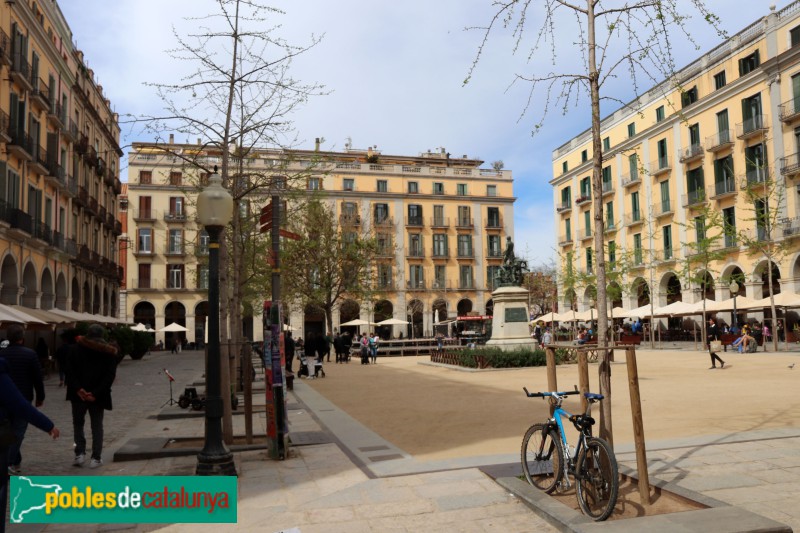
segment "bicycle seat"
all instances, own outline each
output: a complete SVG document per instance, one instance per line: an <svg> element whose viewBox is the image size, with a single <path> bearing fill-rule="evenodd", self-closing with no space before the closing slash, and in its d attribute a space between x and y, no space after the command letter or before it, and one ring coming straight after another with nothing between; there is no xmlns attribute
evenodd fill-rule
<svg viewBox="0 0 800 533"><path fill-rule="evenodd" d="M589 400L601 400L605 398L602 394L591 393L587 392L586 394L585 392L585 397Z"/></svg>

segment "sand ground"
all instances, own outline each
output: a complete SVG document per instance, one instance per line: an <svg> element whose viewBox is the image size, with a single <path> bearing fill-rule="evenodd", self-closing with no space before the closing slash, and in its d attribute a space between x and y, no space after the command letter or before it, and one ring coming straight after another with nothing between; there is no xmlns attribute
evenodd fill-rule
<svg viewBox="0 0 800 533"><path fill-rule="evenodd" d="M420 460L428 460L519 452L521 439L528 426L547 417L547 404L544 400L527 398L522 391L523 385L531 391L547 390L546 368L536 368L469 372L420 364L430 357L387 357L378 359L378 364L363 366L355 358L348 364L325 363L327 378L308 381L322 395L382 437ZM710 435L725 435L759 429L800 426L800 365L793 369L787 367L800 361L800 353L721 354L727 363L725 369L709 370L710 360L707 352L638 350L637 358L646 441ZM612 411L615 444L630 443L634 440L625 356L618 353L612 367ZM557 372L559 388L569 390L578 382L576 365L561 365ZM590 364L590 390L597 392L598 364ZM570 412L580 411L579 401L574 396L563 405Z"/></svg>

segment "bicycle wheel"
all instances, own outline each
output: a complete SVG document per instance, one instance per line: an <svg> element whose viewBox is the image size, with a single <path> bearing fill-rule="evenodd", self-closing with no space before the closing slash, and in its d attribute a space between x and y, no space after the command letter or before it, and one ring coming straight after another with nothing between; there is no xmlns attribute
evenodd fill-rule
<svg viewBox="0 0 800 533"><path fill-rule="evenodd" d="M619 487L619 480L617 464L614 454L610 446L605 440L595 437L588 437L586 441L586 447L582 449L576 463L576 495L582 511L596 521L605 520L612 513L617 500Z"/></svg>
<svg viewBox="0 0 800 533"><path fill-rule="evenodd" d="M528 429L523 439L521 451L521 461L526 480L531 484L547 493L551 493L557 487L563 476L563 452L560 440L556 431L540 423L532 426Z"/></svg>

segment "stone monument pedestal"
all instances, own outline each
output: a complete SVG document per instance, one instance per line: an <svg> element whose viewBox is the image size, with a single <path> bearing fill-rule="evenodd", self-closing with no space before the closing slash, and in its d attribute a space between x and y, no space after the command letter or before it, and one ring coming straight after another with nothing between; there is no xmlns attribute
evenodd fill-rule
<svg viewBox="0 0 800 533"><path fill-rule="evenodd" d="M485 345L489 347L498 347L504 350L509 351L521 348L533 349L537 346L535 340L530 337L529 323L530 319L528 304L528 291L518 286L509 286L496 289L492 294L494 306L491 338Z"/></svg>

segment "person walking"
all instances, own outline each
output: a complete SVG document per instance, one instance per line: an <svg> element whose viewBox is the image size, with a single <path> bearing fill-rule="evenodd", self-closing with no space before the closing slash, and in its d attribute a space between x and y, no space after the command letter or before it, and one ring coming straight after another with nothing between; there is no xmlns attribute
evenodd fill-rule
<svg viewBox="0 0 800 533"><path fill-rule="evenodd" d="M719 341L719 330L714 319L710 317L707 333L707 344L709 351L712 365L709 369L716 369L716 360L721 364L720 368L724 368L725 363L712 349L710 344L714 341Z"/></svg>
<svg viewBox="0 0 800 533"><path fill-rule="evenodd" d="M377 359L378 345L380 339L377 334L373 334L369 339L369 344L371 360L372 363L375 364L377 363Z"/></svg>
<svg viewBox="0 0 800 533"><path fill-rule="evenodd" d="M8 365L8 374L28 404L35 400L36 407L40 407L44 404L45 394L42 372L37 353L24 346L24 329L19 325L14 324L9 326L7 332L10 345L1 352ZM22 460L21 449L29 421L25 417L13 417L9 418L16 441L9 446L7 455L8 473L16 475L21 473L21 464Z"/></svg>
<svg viewBox="0 0 800 533"><path fill-rule="evenodd" d="M285 358L285 370L288 375L293 374L293 361L295 357L296 346L291 331L286 331L284 340Z"/></svg>
<svg viewBox="0 0 800 533"><path fill-rule="evenodd" d="M343 362L342 357L343 352L342 347L342 340L341 336L338 331L339 330L334 330L333 345L335 353L335 362L338 364Z"/></svg>
<svg viewBox="0 0 800 533"><path fill-rule="evenodd" d="M330 332L326 332L328 333L323 337L324 343L324 352L328 362L330 362L330 358L331 348L333 342L333 338Z"/></svg>
<svg viewBox="0 0 800 533"><path fill-rule="evenodd" d="M81 466L85 463L86 443L84 429L86 413L89 413L92 435L92 442L90 468L97 468L103 464L102 457L104 430L103 426L104 410L112 410L111 386L115 380L118 361L118 350L104 339L104 327L94 323L89 329L86 335L77 337L75 346L68 356L67 363L67 398L72 404L72 415L75 443L74 466Z"/></svg>
<svg viewBox="0 0 800 533"><path fill-rule="evenodd" d="M345 332L341 334L342 352L343 350L342 361L344 363L349 363L350 359L350 353L353 341L352 334Z"/></svg>
<svg viewBox="0 0 800 533"><path fill-rule="evenodd" d="M546 345L552 344L552 338L553 340L552 333L550 327L547 327L542 337L541 346L542 349L544 349Z"/></svg>
<svg viewBox="0 0 800 533"><path fill-rule="evenodd" d="M39 337L35 349L42 371L45 376L49 376L49 360L50 362L49 348L44 338Z"/></svg>
<svg viewBox="0 0 800 533"><path fill-rule="evenodd" d="M54 439L58 439L60 434L59 430L49 418L31 405L30 401L25 398L15 385L9 373L9 367L7 361L0 356L0 533L5 533L6 512L8 497L9 469L8 459L9 455L9 441L14 439L15 435L10 426L12 420L24 420L26 424L31 424L47 433Z"/></svg>
<svg viewBox="0 0 800 533"><path fill-rule="evenodd" d="M56 350L55 357L59 374L59 387L63 387L65 384L65 376L68 353L71 351L75 341L75 336L71 329L62 333L61 337L63 344Z"/></svg>
<svg viewBox="0 0 800 533"><path fill-rule="evenodd" d="M369 342L368 338L366 334L362 334L359 341L361 362L362 365L369 364L370 352L369 346Z"/></svg>

